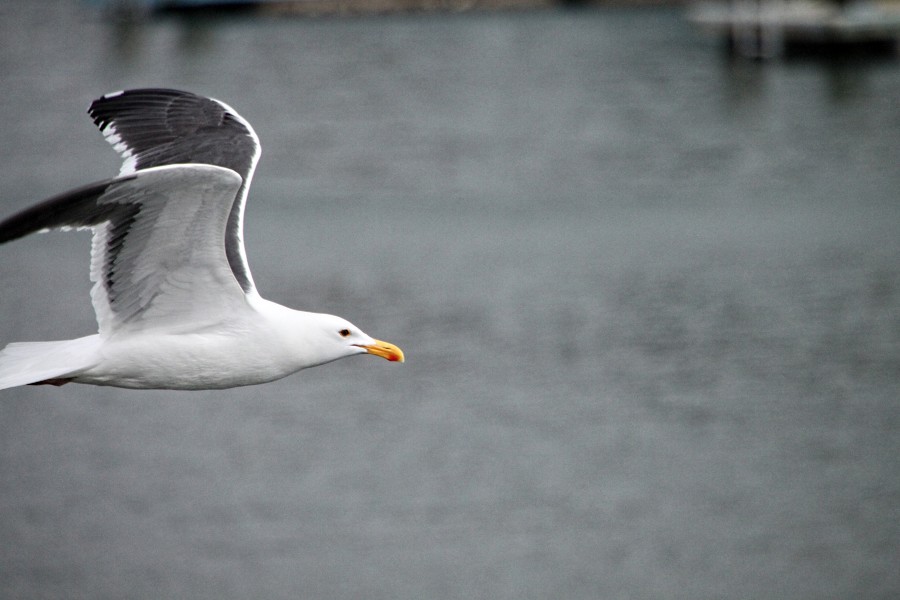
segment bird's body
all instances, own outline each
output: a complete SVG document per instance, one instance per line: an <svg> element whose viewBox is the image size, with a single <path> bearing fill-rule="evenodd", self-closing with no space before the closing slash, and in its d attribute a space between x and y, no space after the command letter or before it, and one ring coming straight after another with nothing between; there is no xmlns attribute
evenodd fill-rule
<svg viewBox="0 0 900 600"><path fill-rule="evenodd" d="M126 160L119 177L65 193L19 213L0 223L0 244L47 228L89 228L93 230L91 277L95 284L91 294L100 332L70 341L12 343L0 353L0 389L27 384L60 384L73 382L133 388L215 389L269 382L300 370L355 354L368 353L401 362L404 356L398 347L371 338L346 320L331 315L293 310L260 298L250 274L242 241L242 223L248 184L259 154L258 140L250 125L228 106L214 100L179 91L150 89L113 93L94 102L89 113Z"/></svg>
<svg viewBox="0 0 900 600"><path fill-rule="evenodd" d="M323 354L307 334L322 315L291 310L263 299L258 299L259 305L249 307L246 315L235 315L227 322L185 328L180 331L150 331L101 339L99 334L66 341L37 343L38 347L48 345L38 356L45 367L50 366L55 358L64 369L47 377L41 375L41 381L53 384L72 382L132 388L159 389L220 389L267 382L282 378L300 369L322 364L343 356ZM83 364L78 373L66 375L72 364Z"/></svg>

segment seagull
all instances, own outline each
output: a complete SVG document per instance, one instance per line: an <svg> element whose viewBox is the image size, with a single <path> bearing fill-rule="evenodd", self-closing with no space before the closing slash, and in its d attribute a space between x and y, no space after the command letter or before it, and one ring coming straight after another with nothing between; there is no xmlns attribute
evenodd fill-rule
<svg viewBox="0 0 900 600"><path fill-rule="evenodd" d="M250 124L226 103L188 92L168 89L134 89L107 94L92 103L87 113L124 160L119 176L60 194L0 221L0 244L37 232L88 228L92 230L90 275L93 283L91 297L98 324L97 334L70 340L12 343L0 351L0 389L26 385L79 383L137 389L221 389L271 382L307 368L364 353L403 363L405 354L395 345L372 338L345 319L333 315L293 310L260 297L247 264L242 232L247 193L260 152L259 139Z"/></svg>

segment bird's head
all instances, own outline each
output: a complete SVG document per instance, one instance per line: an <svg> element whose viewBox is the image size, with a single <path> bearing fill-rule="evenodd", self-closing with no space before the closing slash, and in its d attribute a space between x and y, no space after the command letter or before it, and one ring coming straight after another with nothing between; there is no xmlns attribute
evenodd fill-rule
<svg viewBox="0 0 900 600"><path fill-rule="evenodd" d="M381 357L389 361L402 363L405 359L403 351L396 345L373 338L345 319L331 315L307 313L314 324L314 339L308 340L313 347L316 354L323 363L358 354L369 354Z"/></svg>

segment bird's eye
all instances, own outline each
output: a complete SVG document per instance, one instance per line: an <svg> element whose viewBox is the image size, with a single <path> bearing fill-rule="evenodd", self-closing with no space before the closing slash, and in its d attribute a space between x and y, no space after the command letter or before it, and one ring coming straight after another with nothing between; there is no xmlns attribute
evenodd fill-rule
<svg viewBox="0 0 900 600"><path fill-rule="evenodd" d="M339 335L342 337L346 338L346 337L350 336L351 332L349 329L343 329L339 331Z"/></svg>

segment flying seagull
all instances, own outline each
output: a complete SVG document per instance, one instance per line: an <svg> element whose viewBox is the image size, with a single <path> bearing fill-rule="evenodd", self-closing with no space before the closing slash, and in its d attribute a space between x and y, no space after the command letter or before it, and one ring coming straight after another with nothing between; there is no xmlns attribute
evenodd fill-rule
<svg viewBox="0 0 900 600"><path fill-rule="evenodd" d="M0 389L23 385L81 383L143 389L220 389L274 381L303 369L364 352L402 363L405 355L397 346L372 338L345 319L331 315L293 310L262 298L257 291L247 263L242 236L243 217L249 184L260 153L259 139L249 123L225 103L188 92L165 89L135 89L108 94L93 102L87 112L124 161L119 176L58 195L0 221L0 243L50 229L92 229L91 296L98 323L98 334L65 341L11 343L0 354Z"/></svg>

